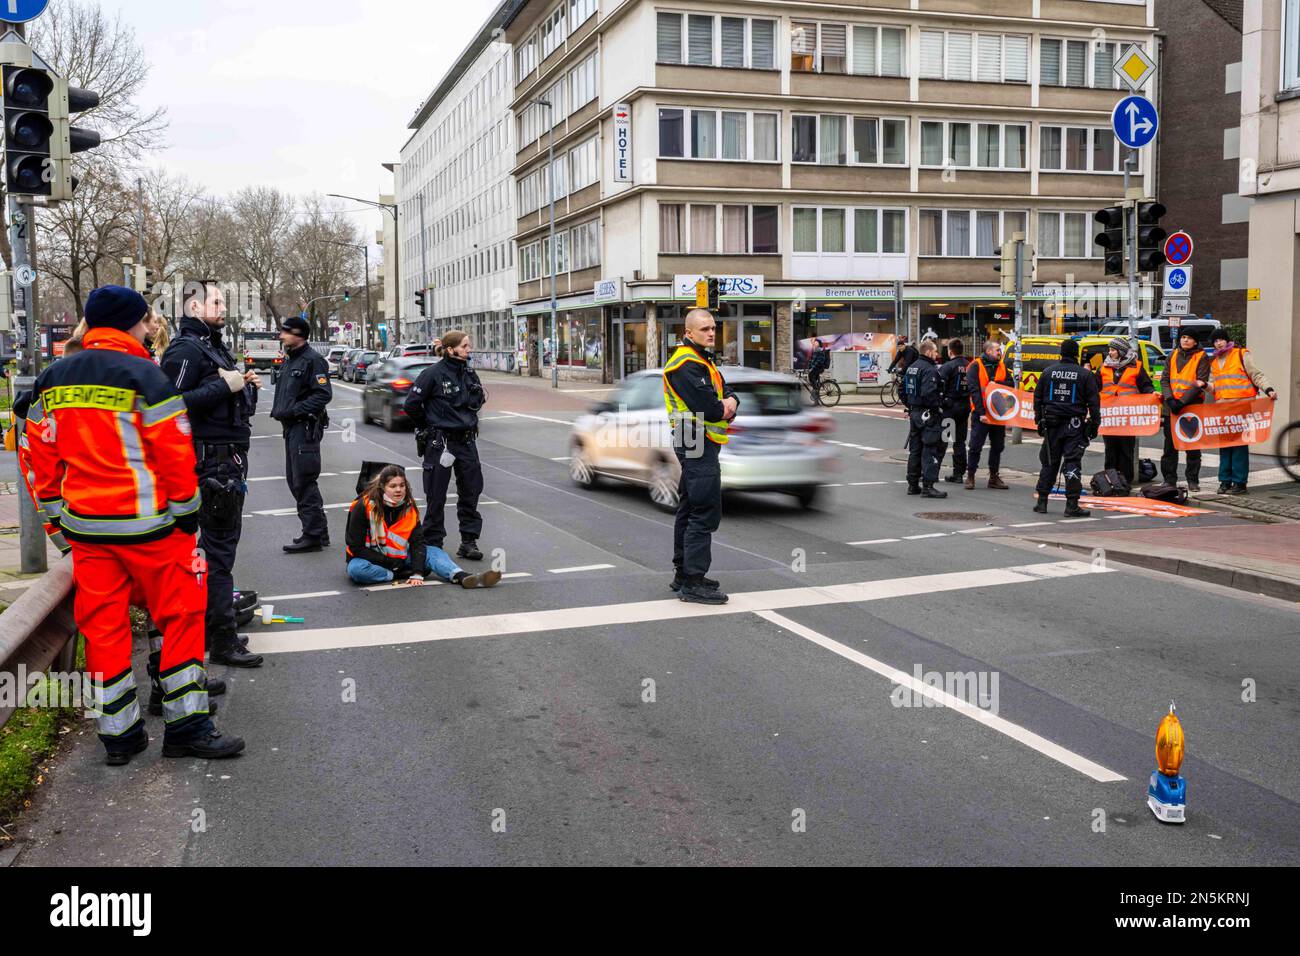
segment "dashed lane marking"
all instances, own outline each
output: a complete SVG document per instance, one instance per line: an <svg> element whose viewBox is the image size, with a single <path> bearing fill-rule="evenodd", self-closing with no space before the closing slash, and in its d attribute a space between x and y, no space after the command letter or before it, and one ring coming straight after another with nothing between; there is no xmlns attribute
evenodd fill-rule
<svg viewBox="0 0 1300 956"><path fill-rule="evenodd" d="M898 538L883 538L863 541L847 542L851 546L862 546L892 543L897 543L902 540Z"/></svg>
<svg viewBox="0 0 1300 956"><path fill-rule="evenodd" d="M1113 771L972 703L922 681L877 659L873 658L770 610L757 611L758 616L839 656L909 689L913 695L919 695L934 703L978 722L1098 782L1120 782L1126 780L1124 776Z"/></svg>
<svg viewBox="0 0 1300 956"><path fill-rule="evenodd" d="M590 571L599 570L612 569L616 566L609 564L594 564L596 565L580 566L557 569L548 569L550 574L563 574Z"/></svg>
<svg viewBox="0 0 1300 956"><path fill-rule="evenodd" d="M880 451L883 449L873 446L869 446L834 440L826 439L827 443L830 444L865 451Z"/></svg>
<svg viewBox="0 0 1300 956"><path fill-rule="evenodd" d="M319 592L314 592L295 594L277 595L259 596L260 602L264 603L277 601L300 600L336 596L340 595L343 592L337 591L321 591Z"/></svg>
<svg viewBox="0 0 1300 956"><path fill-rule="evenodd" d="M567 426L572 426L575 422L568 420L564 420L509 411L505 411L503 414L510 417L559 424Z"/></svg>
<svg viewBox="0 0 1300 956"><path fill-rule="evenodd" d="M295 653L357 647L405 645L475 637L500 636L587 629L594 627L644 624L668 620L677 621L793 608L862 603L905 597L1074 577L1090 574L1118 573L1111 567L1094 567L1090 562L1066 561L830 585L732 593L728 604L718 606L687 604L675 599L538 610L467 617L397 622L378 628L371 624L330 628L281 630L272 635L252 634L249 650L261 654Z"/></svg>

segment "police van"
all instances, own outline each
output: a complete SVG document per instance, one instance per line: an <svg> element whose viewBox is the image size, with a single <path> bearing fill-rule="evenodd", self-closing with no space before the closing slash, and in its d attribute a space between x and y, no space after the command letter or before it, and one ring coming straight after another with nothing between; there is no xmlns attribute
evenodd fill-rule
<svg viewBox="0 0 1300 956"><path fill-rule="evenodd" d="M1007 351L1006 360L1008 367L1014 366L1018 350L1022 369L1020 387L1031 392L1036 388L1042 371L1061 358L1060 346L1065 339L1072 338L1080 343L1080 364L1100 372L1111 341L1116 335L1065 336L1061 335L1029 335L1021 337L1019 345L1014 345ZM1151 341L1139 340L1139 350L1142 363L1158 392L1167 360L1165 351Z"/></svg>

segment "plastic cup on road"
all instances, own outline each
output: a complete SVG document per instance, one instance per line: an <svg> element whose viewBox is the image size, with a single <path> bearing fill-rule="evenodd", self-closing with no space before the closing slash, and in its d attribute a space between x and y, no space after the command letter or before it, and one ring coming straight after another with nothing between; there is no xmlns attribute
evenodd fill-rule
<svg viewBox="0 0 1300 956"><path fill-rule="evenodd" d="M261 608L261 613L262 623L267 625L271 624L274 617L274 605L270 604L264 604Z"/></svg>

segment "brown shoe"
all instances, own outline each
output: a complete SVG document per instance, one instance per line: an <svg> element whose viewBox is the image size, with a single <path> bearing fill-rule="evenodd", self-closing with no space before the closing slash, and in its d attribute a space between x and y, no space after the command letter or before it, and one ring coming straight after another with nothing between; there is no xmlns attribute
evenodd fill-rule
<svg viewBox="0 0 1300 956"><path fill-rule="evenodd" d="M973 473L967 473L964 482L964 490L974 490L975 486L975 477Z"/></svg>
<svg viewBox="0 0 1300 956"><path fill-rule="evenodd" d="M1008 490L1009 486L1001 480L999 474L995 473L991 473L988 482L988 488L999 490Z"/></svg>

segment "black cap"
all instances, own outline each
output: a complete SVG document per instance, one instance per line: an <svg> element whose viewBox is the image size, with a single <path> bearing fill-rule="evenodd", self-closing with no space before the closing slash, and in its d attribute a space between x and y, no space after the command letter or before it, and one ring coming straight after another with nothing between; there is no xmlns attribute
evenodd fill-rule
<svg viewBox="0 0 1300 956"><path fill-rule="evenodd" d="M299 336L304 339L310 338L310 327L306 320L298 316L289 316L282 321L281 326L281 331L286 331Z"/></svg>

